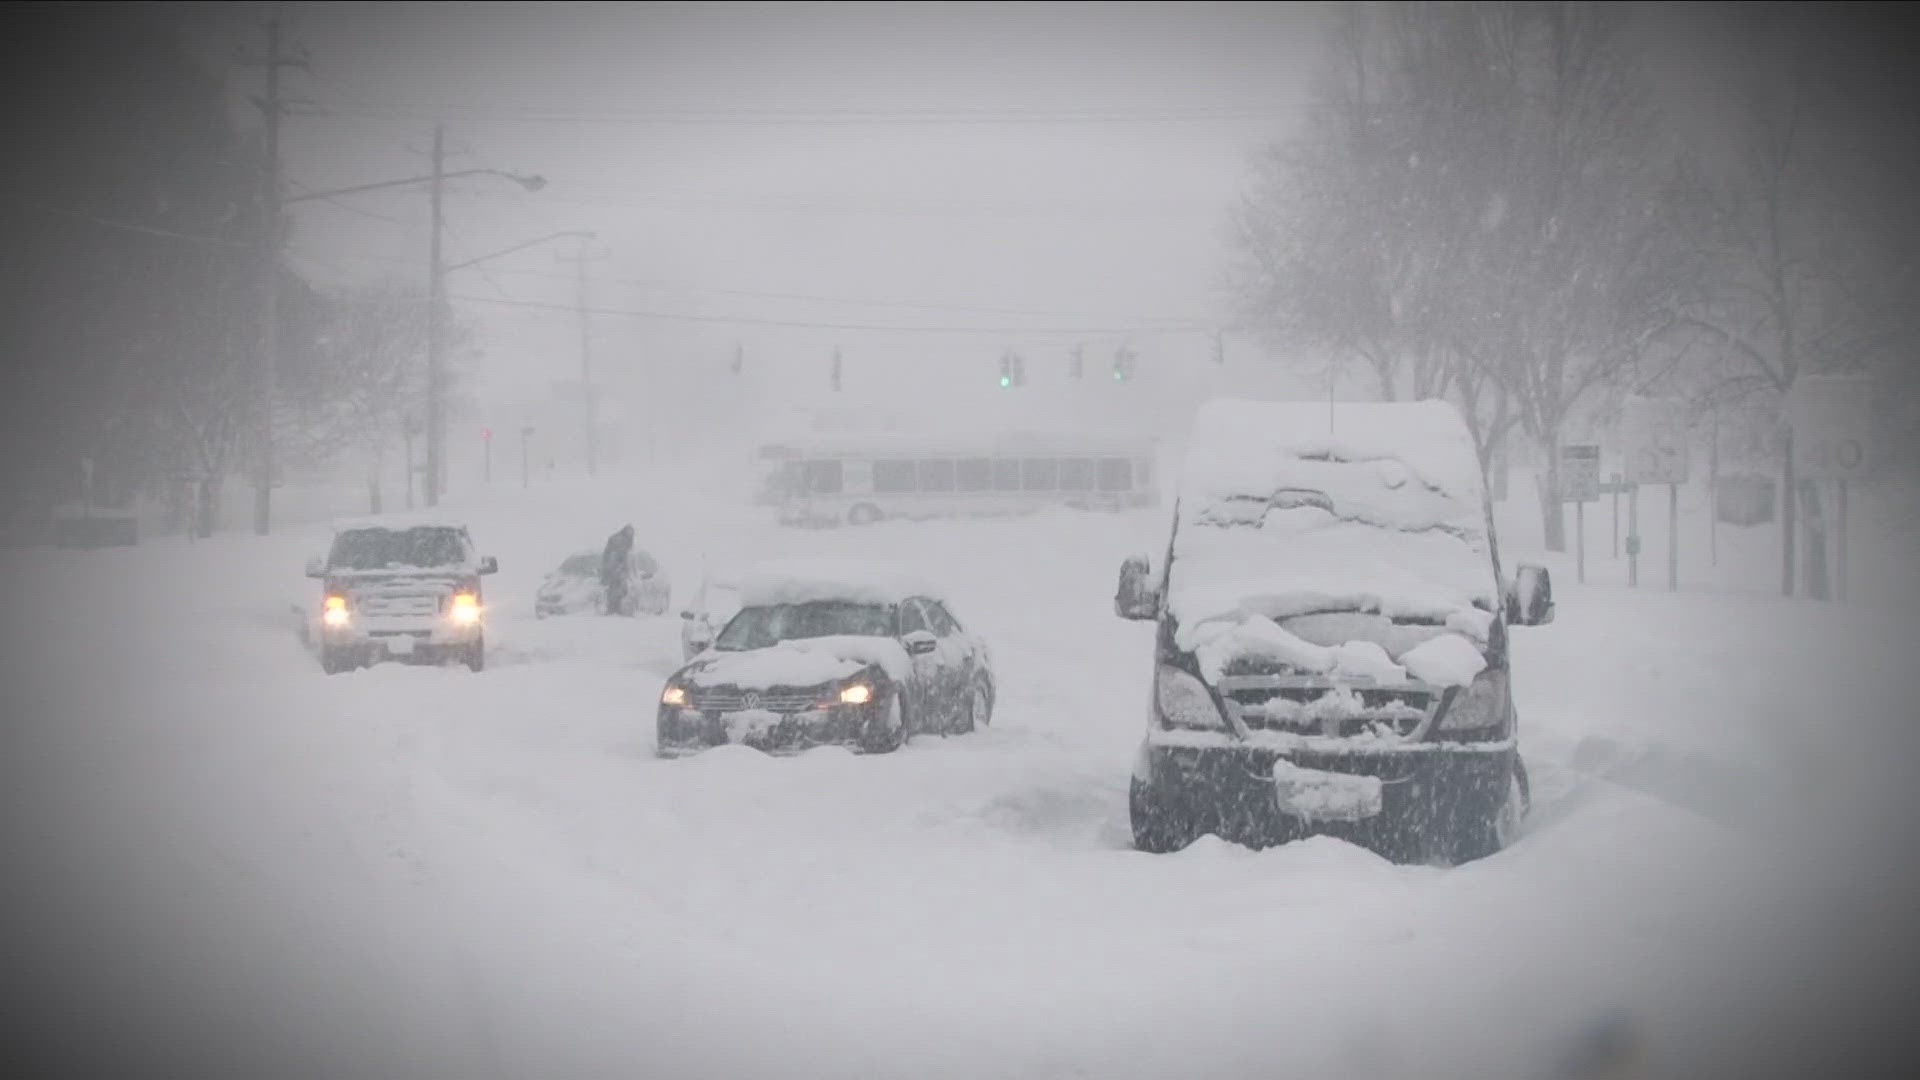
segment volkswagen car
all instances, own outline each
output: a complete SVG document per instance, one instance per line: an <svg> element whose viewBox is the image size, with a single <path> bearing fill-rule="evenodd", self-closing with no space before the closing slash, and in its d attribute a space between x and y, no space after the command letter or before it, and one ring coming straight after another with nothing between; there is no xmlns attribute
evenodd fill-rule
<svg viewBox="0 0 1920 1080"><path fill-rule="evenodd" d="M794 752L822 745L841 745L865 752L893 751L915 734L961 734L990 722L995 690L988 648L983 640L963 627L938 591L905 575L867 564L810 562L767 564L749 571L741 582L741 608L719 632L711 647L672 675L664 684L657 710L657 745L660 756L678 756L725 744L742 744L769 752Z"/></svg>

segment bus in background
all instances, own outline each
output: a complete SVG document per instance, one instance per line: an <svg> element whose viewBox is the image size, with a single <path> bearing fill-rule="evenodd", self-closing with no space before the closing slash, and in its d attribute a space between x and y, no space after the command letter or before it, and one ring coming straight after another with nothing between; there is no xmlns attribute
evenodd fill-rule
<svg viewBox="0 0 1920 1080"><path fill-rule="evenodd" d="M779 520L784 524L865 524L887 518L917 519L950 516L982 516L1024 513L1051 505L1110 510L1157 505L1156 446L1152 439L1103 436L1011 436L977 439L873 435L789 442L781 477Z"/></svg>

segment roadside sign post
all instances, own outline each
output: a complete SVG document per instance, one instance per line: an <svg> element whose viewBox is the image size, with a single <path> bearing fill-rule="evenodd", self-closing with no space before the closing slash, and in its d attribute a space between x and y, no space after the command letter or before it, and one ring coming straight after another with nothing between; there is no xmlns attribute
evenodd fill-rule
<svg viewBox="0 0 1920 1080"><path fill-rule="evenodd" d="M1678 590L1678 486L1688 481L1687 422L1685 403L1676 399L1633 399L1622 411L1622 438L1626 480L1635 486L1629 505L1629 585L1637 585L1637 556L1640 545L1637 523L1637 490L1639 485L1664 484L1669 486L1669 523L1668 548L1669 590Z"/></svg>
<svg viewBox="0 0 1920 1080"><path fill-rule="evenodd" d="M483 443L483 481L490 484L492 476L491 461L492 432L490 427L483 427L481 434Z"/></svg>
<svg viewBox="0 0 1920 1080"><path fill-rule="evenodd" d="M522 437L522 488L528 487L530 474L529 463L529 441L535 429L529 425L522 427L521 433Z"/></svg>
<svg viewBox="0 0 1920 1080"><path fill-rule="evenodd" d="M1669 513L1668 578L1669 591L1677 591L1678 571L1678 497L1679 484L1669 484Z"/></svg>
<svg viewBox="0 0 1920 1080"><path fill-rule="evenodd" d="M1626 546L1628 557L1628 586L1633 587L1638 585L1638 556L1640 548L1640 538L1638 532L1638 485L1630 487L1629 495Z"/></svg>
<svg viewBox="0 0 1920 1080"><path fill-rule="evenodd" d="M1616 472L1611 475L1612 537L1612 558L1617 561L1620 556L1620 495L1625 486L1620 473Z"/></svg>
<svg viewBox="0 0 1920 1080"><path fill-rule="evenodd" d="M1873 410L1873 383L1861 378L1798 378L1788 396L1787 407L1795 474L1805 479L1835 481L1835 512L1834 599L1845 600L1849 565L1848 516L1849 482L1870 477L1878 455Z"/></svg>
<svg viewBox="0 0 1920 1080"><path fill-rule="evenodd" d="M1559 475L1561 486L1560 501L1574 501L1576 509L1576 581L1585 582L1585 541L1584 506L1586 502L1596 500L1599 494L1599 445L1565 445L1560 448Z"/></svg>

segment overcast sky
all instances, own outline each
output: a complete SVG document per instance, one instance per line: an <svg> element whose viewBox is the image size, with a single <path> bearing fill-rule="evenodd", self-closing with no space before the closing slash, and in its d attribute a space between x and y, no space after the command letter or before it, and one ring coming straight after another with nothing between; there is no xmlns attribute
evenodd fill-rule
<svg viewBox="0 0 1920 1080"><path fill-rule="evenodd" d="M561 229L595 230L592 302L608 308L805 322L935 326L1129 328L1158 317L1219 318L1222 222L1252 149L1296 120L1320 43L1317 5L388 5L291 3L278 6L313 70L288 74L289 94L332 114L288 120L283 146L291 193L422 173L433 118L445 117L456 168L482 166L541 174L550 184L532 195L494 176L460 182L447 199L449 260L456 262ZM990 365L1007 344L1064 349L1063 335L937 335L599 318L595 351L610 382L643 353L691 364L729 355L738 341L769 365L842 346L862 364ZM421 189L400 189L302 205L290 249L293 264L321 284L424 275L426 200ZM461 302L484 326L483 400L510 402L577 375L577 330L566 312ZM539 246L449 279L453 295L571 303L571 243ZM700 290L740 290L930 305L924 309L745 296ZM969 307L1033 309L1035 316L952 310ZM236 75L236 92L258 86L255 72ZM1166 349L1204 347L1193 336Z"/></svg>

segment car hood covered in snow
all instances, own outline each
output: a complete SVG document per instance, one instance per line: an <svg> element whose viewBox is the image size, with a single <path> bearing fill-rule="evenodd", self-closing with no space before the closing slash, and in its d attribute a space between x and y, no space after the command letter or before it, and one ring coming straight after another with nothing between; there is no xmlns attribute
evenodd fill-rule
<svg viewBox="0 0 1920 1080"><path fill-rule="evenodd" d="M557 572L548 576L543 583L538 595L539 602L546 608L569 612L592 610L597 610L604 592L602 584L596 576Z"/></svg>
<svg viewBox="0 0 1920 1080"><path fill-rule="evenodd" d="M892 639L849 635L788 640L766 648L734 652L709 650L685 669L682 677L698 687L729 686L745 689L818 686L842 680L875 666L896 681L904 680L908 667L907 655L900 645Z"/></svg>
<svg viewBox="0 0 1920 1080"><path fill-rule="evenodd" d="M1471 439L1455 410L1441 402L1340 404L1330 418L1327 404L1215 401L1199 411L1186 462L1167 581L1166 610L1177 622L1177 646L1193 653L1210 680L1241 658L1261 658L1305 672L1398 681L1465 683L1483 666L1497 590L1480 470ZM1368 613L1396 623L1434 628L1435 632L1382 632L1380 619L1341 642L1327 638L1325 625L1304 636L1282 624L1315 613Z"/></svg>

